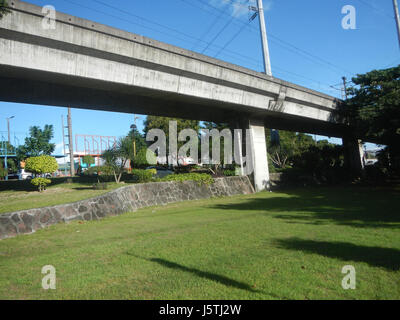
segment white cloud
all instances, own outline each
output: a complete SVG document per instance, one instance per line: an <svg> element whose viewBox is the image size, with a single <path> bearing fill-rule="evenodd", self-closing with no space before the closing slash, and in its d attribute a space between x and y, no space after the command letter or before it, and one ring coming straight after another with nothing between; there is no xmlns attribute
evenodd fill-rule
<svg viewBox="0 0 400 320"><path fill-rule="evenodd" d="M251 1L243 0L209 0L210 4L215 7L224 8L224 10L229 9L232 15L236 17L241 17L239 16L247 15L249 12L248 6L257 6L257 1L255 0L249 0ZM272 0L264 1L266 0L263 1L264 11L267 11L271 9L272 4Z"/></svg>
<svg viewBox="0 0 400 320"><path fill-rule="evenodd" d="M57 142L54 152L54 154L60 155L64 154L63 146L63 142L59 142L58 144Z"/></svg>

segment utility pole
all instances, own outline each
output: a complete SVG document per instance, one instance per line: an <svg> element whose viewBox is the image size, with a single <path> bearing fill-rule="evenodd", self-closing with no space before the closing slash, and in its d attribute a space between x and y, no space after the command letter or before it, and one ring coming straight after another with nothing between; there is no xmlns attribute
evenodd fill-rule
<svg viewBox="0 0 400 320"><path fill-rule="evenodd" d="M346 79L347 81L346 77L342 76L344 77L342 77L344 89L344 95L346 101L348 99L347 92L347 84Z"/></svg>
<svg viewBox="0 0 400 320"><path fill-rule="evenodd" d="M258 6L259 20L260 26L260 30L262 43L263 53L264 71L267 75L272 76L272 73L270 59L268 43L267 36L265 21L263 5L263 1L261 0L257 0Z"/></svg>
<svg viewBox="0 0 400 320"><path fill-rule="evenodd" d="M397 32L399 43L399 47L400 45L400 19L398 5L397 0L393 0L393 4L394 8L395 17L397 28Z"/></svg>
<svg viewBox="0 0 400 320"><path fill-rule="evenodd" d="M69 108L68 106L68 116L67 120L68 124L68 134L69 144L70 162L70 172L72 178L75 175L74 162L73 146L72 131L71 109L70 106Z"/></svg>

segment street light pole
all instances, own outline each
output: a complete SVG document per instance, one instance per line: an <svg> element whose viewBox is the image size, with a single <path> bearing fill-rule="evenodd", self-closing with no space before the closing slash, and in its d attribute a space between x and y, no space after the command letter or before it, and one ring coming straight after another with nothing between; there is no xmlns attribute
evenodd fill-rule
<svg viewBox="0 0 400 320"><path fill-rule="evenodd" d="M11 144L10 133L10 119L12 119L16 116L12 116L8 118L7 118L8 134L8 142L9 146Z"/></svg>
<svg viewBox="0 0 400 320"><path fill-rule="evenodd" d="M133 130L133 139L134 153L135 158L136 156L136 142L135 133ZM135 128L133 128L137 130L136 120L139 119L140 119L140 117L135 115L134 113L134 124Z"/></svg>
<svg viewBox="0 0 400 320"><path fill-rule="evenodd" d="M70 173L71 177L75 176L74 159L73 143L72 126L72 122L71 109L72 108L68 107L68 114L67 118L68 128L68 137L69 145L70 163Z"/></svg>

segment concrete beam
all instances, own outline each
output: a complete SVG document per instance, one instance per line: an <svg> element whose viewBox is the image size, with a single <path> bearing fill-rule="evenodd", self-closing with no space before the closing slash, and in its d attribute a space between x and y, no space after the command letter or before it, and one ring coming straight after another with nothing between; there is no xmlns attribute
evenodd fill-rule
<svg viewBox="0 0 400 320"><path fill-rule="evenodd" d="M42 29L43 14L40 7L19 0L11 1L12 13L0 20L0 88L0 100L60 106L69 105L79 107L123 112L159 115L223 122L227 122L233 113L243 115L255 115L266 122L273 119L279 129L296 130L303 132L341 136L345 126L336 118L337 100L330 96L251 70L135 34L62 13L57 11L57 22L55 30ZM17 89L23 87L25 91Z"/></svg>

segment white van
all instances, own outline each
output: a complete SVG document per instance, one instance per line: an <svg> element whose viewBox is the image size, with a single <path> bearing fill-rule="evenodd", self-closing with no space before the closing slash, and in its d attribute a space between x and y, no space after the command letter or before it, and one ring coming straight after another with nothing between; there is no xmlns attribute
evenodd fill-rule
<svg viewBox="0 0 400 320"><path fill-rule="evenodd" d="M18 173L19 180L28 180L32 179L32 173L24 171L26 170L24 169L20 169L19 168Z"/></svg>

